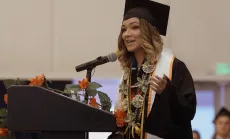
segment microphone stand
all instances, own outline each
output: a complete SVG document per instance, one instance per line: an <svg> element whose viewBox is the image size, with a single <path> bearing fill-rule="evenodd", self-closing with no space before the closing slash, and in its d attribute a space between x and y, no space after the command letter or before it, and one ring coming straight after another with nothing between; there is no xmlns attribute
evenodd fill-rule
<svg viewBox="0 0 230 139"><path fill-rule="evenodd" d="M92 67L87 68L86 78L87 78L90 83L91 81L92 71L95 67L92 66Z"/></svg>
<svg viewBox="0 0 230 139"><path fill-rule="evenodd" d="M86 77L88 80L88 82L91 82L92 72L92 70L96 67L92 66L88 68L87 69ZM85 139L89 139L89 132L85 132ZM88 95L89 94L85 93L85 101L88 102Z"/></svg>
<svg viewBox="0 0 230 139"><path fill-rule="evenodd" d="M88 80L88 82L91 82L92 70L96 67L92 66L88 68L87 69L86 77ZM89 94L85 93L85 100L88 104L88 95Z"/></svg>

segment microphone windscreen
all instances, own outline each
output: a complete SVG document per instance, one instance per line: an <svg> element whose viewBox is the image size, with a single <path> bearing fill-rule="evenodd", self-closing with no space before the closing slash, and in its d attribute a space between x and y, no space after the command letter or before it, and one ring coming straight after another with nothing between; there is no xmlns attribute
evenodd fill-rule
<svg viewBox="0 0 230 139"><path fill-rule="evenodd" d="M117 56L116 53L111 53L107 56L109 61L111 62L115 62L117 60Z"/></svg>

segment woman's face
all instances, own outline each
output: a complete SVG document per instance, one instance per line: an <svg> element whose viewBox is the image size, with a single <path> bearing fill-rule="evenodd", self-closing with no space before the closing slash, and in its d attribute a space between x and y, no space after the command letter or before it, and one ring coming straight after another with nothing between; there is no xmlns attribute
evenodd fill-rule
<svg viewBox="0 0 230 139"><path fill-rule="evenodd" d="M134 52L142 48L141 45L141 37L140 24L140 20L137 18L132 18L128 19L124 21L123 22L121 29L122 33L122 38L126 47L129 52Z"/></svg>
<svg viewBox="0 0 230 139"><path fill-rule="evenodd" d="M220 116L220 117L216 119L215 124L216 131L217 135L223 136L227 136L229 134L230 130L230 118L227 116Z"/></svg>

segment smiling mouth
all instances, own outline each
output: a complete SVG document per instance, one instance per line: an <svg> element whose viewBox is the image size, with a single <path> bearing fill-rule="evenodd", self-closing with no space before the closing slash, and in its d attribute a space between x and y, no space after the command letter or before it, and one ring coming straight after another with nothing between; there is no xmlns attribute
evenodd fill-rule
<svg viewBox="0 0 230 139"><path fill-rule="evenodd" d="M135 40L127 40L126 43L129 44L135 42Z"/></svg>

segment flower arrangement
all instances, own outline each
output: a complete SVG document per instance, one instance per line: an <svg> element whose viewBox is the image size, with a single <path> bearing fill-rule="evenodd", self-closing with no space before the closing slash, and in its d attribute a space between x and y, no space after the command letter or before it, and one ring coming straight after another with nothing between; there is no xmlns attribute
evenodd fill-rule
<svg viewBox="0 0 230 139"><path fill-rule="evenodd" d="M106 111L110 111L111 107L111 100L107 94L101 91L96 90L102 87L101 85L95 82L89 82L87 78L84 79L80 81L78 81L78 84L66 84L64 90L59 90L51 88L48 85L48 81L43 73L40 75L35 77L31 79L29 79L29 86L36 86L43 87L45 88L72 98L95 108L101 109ZM1 109L0 110L0 139L9 139L13 138L12 134L7 128L7 120L6 122L7 114L7 108L3 108ZM25 85L25 82L23 82L18 79L16 80L8 79L3 81L6 88L10 87L12 85ZM4 96L4 100L7 105L8 103L8 97L7 92ZM97 96L98 95L100 102L100 103L97 102L95 97ZM82 96L84 100L81 100L80 96Z"/></svg>
<svg viewBox="0 0 230 139"><path fill-rule="evenodd" d="M101 85L95 82L89 82L87 78L86 78L81 81L78 81L78 84L67 84L65 89L64 92L65 93L69 94L75 98L76 98L76 100L80 101L86 104L88 104L93 107L102 109L103 110L110 111L111 107L111 100L107 94L101 91L98 91L97 89L102 87ZM100 102L101 103L96 102L96 100L95 96L98 95ZM84 99L82 100L80 100L80 96L83 96Z"/></svg>

